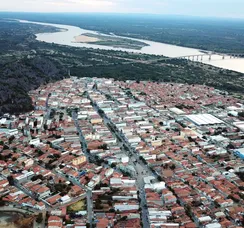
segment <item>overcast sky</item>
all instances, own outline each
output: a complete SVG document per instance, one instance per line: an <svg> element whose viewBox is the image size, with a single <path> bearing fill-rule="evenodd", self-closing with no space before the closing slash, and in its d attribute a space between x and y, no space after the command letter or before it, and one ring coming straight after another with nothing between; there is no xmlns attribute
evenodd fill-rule
<svg viewBox="0 0 244 228"><path fill-rule="evenodd" d="M107 12L130 13L144 13L167 14L202 16L244 18L244 0L0 0L0 11L13 11L36 12Z"/></svg>

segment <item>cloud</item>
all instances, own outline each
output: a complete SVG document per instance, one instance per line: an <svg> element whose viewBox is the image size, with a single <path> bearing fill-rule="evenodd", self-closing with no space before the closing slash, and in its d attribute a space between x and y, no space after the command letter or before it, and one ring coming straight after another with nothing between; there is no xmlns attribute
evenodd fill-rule
<svg viewBox="0 0 244 228"><path fill-rule="evenodd" d="M177 14L184 15L203 16L230 17L237 17L239 16L244 17L244 0L5 0L7 1L1 0L0 11L19 11L42 12L109 12L132 13L144 13L167 14Z"/></svg>
<svg viewBox="0 0 244 228"><path fill-rule="evenodd" d="M0 11L9 11L42 12L101 12L109 12L116 11L116 7L115 9L116 3L114 0L9 0L2 3L1 3L0 7ZM21 4L19 4L19 1L21 1Z"/></svg>

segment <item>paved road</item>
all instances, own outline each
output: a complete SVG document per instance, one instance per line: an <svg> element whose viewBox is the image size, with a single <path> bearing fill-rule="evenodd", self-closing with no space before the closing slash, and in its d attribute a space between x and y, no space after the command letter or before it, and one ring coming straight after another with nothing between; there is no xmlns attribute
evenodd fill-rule
<svg viewBox="0 0 244 228"><path fill-rule="evenodd" d="M32 198L34 199L37 197L32 193L31 193L24 187L20 184L16 182L15 181L15 186L22 191L27 195ZM38 198L45 204L47 210L51 208L50 207L45 201L46 200L40 199L42 198Z"/></svg>
<svg viewBox="0 0 244 228"><path fill-rule="evenodd" d="M95 158L89 153L87 151L87 144L85 139L82 133L81 126L80 128L79 122L77 118L77 113L74 111L72 111L72 117L78 133L79 133L80 143L81 141L82 150L86 157L89 162L93 163L95 162Z"/></svg>
<svg viewBox="0 0 244 228"><path fill-rule="evenodd" d="M82 131L79 125L77 117L77 113L73 111L72 113L72 117L74 121L76 127L79 134L80 140L82 147L83 152L87 158L88 161L91 162L95 162L95 158L89 153L87 151L87 144L85 139L82 133ZM88 222L90 225L91 228L92 226L93 220L93 207L92 194L92 190L85 186L86 190L87 198L87 214ZM74 178L73 182L78 185L81 186L81 184L75 179ZM84 189L84 186L83 187Z"/></svg>
<svg viewBox="0 0 244 228"><path fill-rule="evenodd" d="M92 227L93 219L93 205L92 196L92 192L91 190L87 190L87 215L88 221L90 225L90 228Z"/></svg>
<svg viewBox="0 0 244 228"><path fill-rule="evenodd" d="M121 134L109 118L108 118L105 114L100 116L104 119L105 124L108 128L123 145L124 146L128 148L128 150L125 150L130 159L130 163L135 169L137 173L138 174L134 177L136 180L137 188L139 192L139 196L141 200L140 202L141 214L142 221L143 225L144 228L146 228L150 227L148 216L146 197L143 178L150 175L151 174L151 170L140 160L134 148L132 148L130 144L126 141L125 137ZM88 96L88 97L92 102L94 104L94 108L98 113L100 115L98 111L100 109L99 108L93 100Z"/></svg>

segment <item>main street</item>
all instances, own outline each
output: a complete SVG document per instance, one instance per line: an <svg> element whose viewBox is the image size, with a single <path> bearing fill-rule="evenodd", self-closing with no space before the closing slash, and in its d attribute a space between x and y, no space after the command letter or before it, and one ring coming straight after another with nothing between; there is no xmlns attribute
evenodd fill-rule
<svg viewBox="0 0 244 228"><path fill-rule="evenodd" d="M82 131L79 124L77 117L77 113L74 111L72 111L72 118L74 122L76 128L79 135L80 143L81 141L82 150L86 157L89 162L93 163L95 162L95 158L89 153L88 154L87 148L87 144L85 139L82 133Z"/></svg>
<svg viewBox="0 0 244 228"><path fill-rule="evenodd" d="M148 167L144 165L136 154L135 150L130 145L121 134L114 126L112 122L105 116L104 115L105 121L106 122L111 124L107 127L111 126L112 127L112 131L115 135L123 144L128 149L126 150L125 151L130 159L130 163L135 169L137 173L136 177L135 175L136 180L137 188L139 192L140 201L141 215L143 226L144 228L150 227L150 226L148 218L148 212L147 208L146 195L144 187L144 177L150 175L151 171Z"/></svg>
<svg viewBox="0 0 244 228"><path fill-rule="evenodd" d="M86 193L88 194L86 194L87 198L87 218L89 222L90 226L91 227L92 227L93 219L93 207L92 194L92 190L88 189Z"/></svg>
<svg viewBox="0 0 244 228"><path fill-rule="evenodd" d="M105 124L112 133L119 143L118 144L124 149L123 151L128 155L129 159L129 164L133 166L136 171L136 175L133 177L135 178L140 200L141 215L143 227L150 227L148 216L147 204L146 199L146 195L144 187L144 177L151 175L154 175L147 165L142 162L138 154L134 148L130 144L126 139L124 135L120 132L109 118L105 114L101 116L103 117ZM87 204L87 218L91 228L92 227L93 221L93 207L92 194L92 190L81 184L77 179L72 177L68 177L64 174L56 171L53 172L58 175L59 175L68 180L74 184L79 186L83 188L86 192ZM87 144L82 132L77 116L77 111L76 113L73 109L72 114L72 118L77 131L78 132L83 152L89 162L96 162L96 160L87 150ZM50 115L50 107L48 107L48 97L46 104L47 112L45 116L48 119ZM99 108L88 95L88 99L92 101L94 109L98 112ZM74 201L77 202L77 199Z"/></svg>
<svg viewBox="0 0 244 228"><path fill-rule="evenodd" d="M87 148L87 144L85 139L82 133L82 131L79 124L77 117L77 113L74 111L72 111L72 117L78 133L79 133L80 143L81 141L82 150L86 157L89 162L94 162L95 160L95 158L88 153ZM87 187L84 188L86 188L87 200L87 216L88 222L90 225L90 227L92 227L93 221L93 207L92 194L92 190ZM81 186L81 184L74 178L73 177L73 182L78 185ZM85 187L83 186L82 186L83 188Z"/></svg>
<svg viewBox="0 0 244 228"><path fill-rule="evenodd" d="M112 122L106 115L105 113L101 115L99 111L100 108L97 105L90 97L88 94L88 99L90 99L92 103L94 108L97 112L103 119L105 124L112 133L117 139L117 141L122 143L121 144L127 149L124 150L130 159L129 164L133 166L137 173L137 175L135 176L137 188L139 192L141 215L143 227L146 228L150 227L148 214L146 198L146 195L144 187L144 180L143 180L145 176L153 175L151 171L148 166L147 166L141 161L134 148L132 148L130 144L126 141L125 136L120 133L116 127Z"/></svg>

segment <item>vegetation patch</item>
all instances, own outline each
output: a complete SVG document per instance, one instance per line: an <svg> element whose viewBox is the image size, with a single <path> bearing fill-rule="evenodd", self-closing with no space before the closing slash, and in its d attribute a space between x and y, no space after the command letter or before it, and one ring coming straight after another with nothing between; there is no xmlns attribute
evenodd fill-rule
<svg viewBox="0 0 244 228"><path fill-rule="evenodd" d="M77 202L69 206L68 206L67 210L70 212L76 212L84 210L86 210L86 205L84 200L81 200Z"/></svg>

